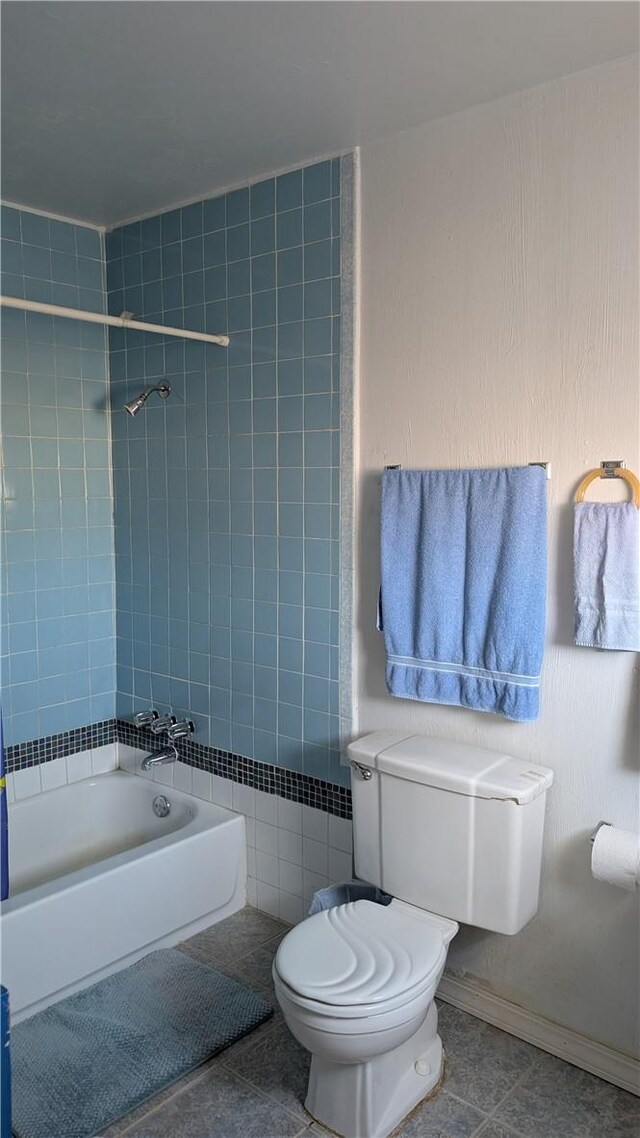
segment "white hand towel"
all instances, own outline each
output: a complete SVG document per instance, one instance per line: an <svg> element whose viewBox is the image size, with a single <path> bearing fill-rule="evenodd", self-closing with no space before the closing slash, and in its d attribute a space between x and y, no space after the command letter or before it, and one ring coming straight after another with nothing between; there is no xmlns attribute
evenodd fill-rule
<svg viewBox="0 0 640 1138"><path fill-rule="evenodd" d="M640 609L639 590L640 570L639 511L634 502L620 503L577 503L574 508L574 560L575 644L613 650L640 651Z"/></svg>

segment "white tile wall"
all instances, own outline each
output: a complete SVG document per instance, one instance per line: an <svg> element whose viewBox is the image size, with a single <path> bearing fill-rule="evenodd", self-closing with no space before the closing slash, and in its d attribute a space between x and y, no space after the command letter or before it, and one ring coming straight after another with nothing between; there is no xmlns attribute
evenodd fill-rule
<svg viewBox="0 0 640 1138"><path fill-rule="evenodd" d="M328 849L327 840L321 841L316 841L310 838L303 837L303 867L323 876L328 877Z"/></svg>
<svg viewBox="0 0 640 1138"><path fill-rule="evenodd" d="M279 800L278 796L266 793L262 791L255 791L255 798L256 819L262 823L269 825L274 828L277 827L278 821L277 815L278 813L277 804Z"/></svg>
<svg viewBox="0 0 640 1138"><path fill-rule="evenodd" d="M67 766L65 758L60 758L40 765L41 779L41 788L43 792L55 789L67 783Z"/></svg>
<svg viewBox="0 0 640 1138"><path fill-rule="evenodd" d="M211 781L212 777L210 773L202 771L198 769L192 769L192 793L197 797L202 798L208 801L212 801L212 788Z"/></svg>
<svg viewBox="0 0 640 1138"><path fill-rule="evenodd" d="M302 808L302 833L305 838L324 843L328 843L328 821L329 815L323 811L303 805Z"/></svg>
<svg viewBox="0 0 640 1138"><path fill-rule="evenodd" d="M303 842L302 835L290 832L281 826L278 831L278 856L282 860L292 864L302 866L303 860L302 854L303 848Z"/></svg>
<svg viewBox="0 0 640 1138"><path fill-rule="evenodd" d="M14 800L18 801L41 793L41 786L40 767L37 766L29 768L24 768L7 777L7 800L11 802L11 790L13 789Z"/></svg>
<svg viewBox="0 0 640 1138"><path fill-rule="evenodd" d="M327 885L352 879L352 825L350 821L333 817L317 809L291 802L277 796L255 792L255 858L251 846L253 832L251 802L247 801L248 810L241 810L247 817L248 866L248 893L249 903L289 923L295 924L306 916L314 891ZM233 808L239 810L243 795L236 795L235 784ZM252 865L256 866L254 879Z"/></svg>
<svg viewBox="0 0 640 1138"><path fill-rule="evenodd" d="M8 803L48 791L91 776L101 774L118 767L117 744L109 744L90 750L85 751L19 770L7 775L7 799Z"/></svg>
<svg viewBox="0 0 640 1138"><path fill-rule="evenodd" d="M102 773L106 773L111 770L116 769L118 764L116 744L112 744L99 747L94 749L90 752L92 768L92 774L97 775Z"/></svg>
<svg viewBox="0 0 640 1138"><path fill-rule="evenodd" d="M255 830L256 849L261 852L273 856L278 857L278 829L276 825L271 825L265 822L257 820Z"/></svg>
<svg viewBox="0 0 640 1138"><path fill-rule="evenodd" d="M212 777L212 789L213 801L219 805L231 809L233 804L232 801L232 793L233 783L229 780L214 774Z"/></svg>
<svg viewBox="0 0 640 1138"><path fill-rule="evenodd" d="M193 768L185 763L179 762L172 764L173 768L173 787L176 789L188 794L195 793L193 789Z"/></svg>
<svg viewBox="0 0 640 1138"><path fill-rule="evenodd" d="M79 781L90 777L92 773L91 764L91 751L83 751L67 756L66 760L67 766L67 781L70 783Z"/></svg>

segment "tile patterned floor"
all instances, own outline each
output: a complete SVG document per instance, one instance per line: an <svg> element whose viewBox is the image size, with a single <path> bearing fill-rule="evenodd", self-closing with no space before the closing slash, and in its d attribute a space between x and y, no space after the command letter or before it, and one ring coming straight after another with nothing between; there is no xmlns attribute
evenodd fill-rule
<svg viewBox="0 0 640 1138"><path fill-rule="evenodd" d="M288 926L249 907L179 946L182 950L260 991L277 1009L270 1021L109 1128L99 1138L269 1138L330 1138L329 1133L305 1114L304 1107L309 1058L288 1032L276 1003L271 982L271 959ZM393 1138L640 1138L640 1100L444 1003L440 1008L440 1030L448 1057L444 1089L430 1102L420 1107L398 1128Z"/></svg>

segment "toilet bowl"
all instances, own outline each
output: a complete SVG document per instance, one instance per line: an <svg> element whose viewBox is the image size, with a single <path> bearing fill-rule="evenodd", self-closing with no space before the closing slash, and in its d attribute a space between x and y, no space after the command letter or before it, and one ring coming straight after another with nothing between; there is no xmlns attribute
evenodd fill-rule
<svg viewBox="0 0 640 1138"><path fill-rule="evenodd" d="M281 942L273 964L275 992L290 1031L313 1056L305 1106L312 1116L339 1134L355 1138L385 1138L415 1105L438 1085L442 1071L442 1046L437 1031L437 1012L433 999L445 965L448 944L457 930L457 924L396 900L386 907L362 899L315 915L294 928Z"/></svg>
<svg viewBox="0 0 640 1138"><path fill-rule="evenodd" d="M355 876L394 898L387 907L360 899L314 915L289 932L278 948L273 967L275 990L290 1031L312 1055L306 1108L329 1129L346 1138L385 1138L422 1099L438 1088L443 1062L434 996L445 965L448 945L458 929L457 920L501 934L515 935L537 912L546 792L553 782L553 771L510 756L454 742L382 729L349 743L347 753L351 768Z"/></svg>

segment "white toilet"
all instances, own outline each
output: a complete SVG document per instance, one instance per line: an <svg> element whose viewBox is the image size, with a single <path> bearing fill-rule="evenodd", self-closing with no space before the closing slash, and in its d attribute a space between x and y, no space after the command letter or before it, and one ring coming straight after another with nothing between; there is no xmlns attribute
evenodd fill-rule
<svg viewBox="0 0 640 1138"><path fill-rule="evenodd" d="M290 931L281 942L273 964L275 991L290 1031L313 1054L305 1107L319 1122L345 1138L385 1138L423 1098L436 1088L442 1076L443 1059L434 996L445 965L448 945L462 922L499 933L516 934L537 911L546 791L554 780L551 770L471 746L391 731L378 731L351 744L348 749L352 772L355 871L358 878L381 888L395 897L388 907L361 899L314 915Z"/></svg>

